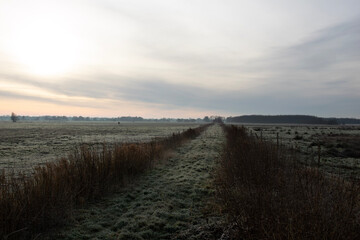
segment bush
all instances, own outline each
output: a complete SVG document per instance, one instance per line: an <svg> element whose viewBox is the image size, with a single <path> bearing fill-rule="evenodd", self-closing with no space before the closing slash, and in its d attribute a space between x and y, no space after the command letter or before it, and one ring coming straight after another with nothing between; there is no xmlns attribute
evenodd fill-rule
<svg viewBox="0 0 360 240"><path fill-rule="evenodd" d="M298 135L297 134L294 138L294 140L302 140L304 138L302 136Z"/></svg>

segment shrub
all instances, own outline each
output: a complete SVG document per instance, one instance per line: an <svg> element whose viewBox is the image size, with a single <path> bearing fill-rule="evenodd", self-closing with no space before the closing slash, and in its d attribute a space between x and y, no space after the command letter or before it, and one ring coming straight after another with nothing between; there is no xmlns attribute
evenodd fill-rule
<svg viewBox="0 0 360 240"><path fill-rule="evenodd" d="M298 135L297 134L294 138L294 140L302 140L304 138L302 136Z"/></svg>

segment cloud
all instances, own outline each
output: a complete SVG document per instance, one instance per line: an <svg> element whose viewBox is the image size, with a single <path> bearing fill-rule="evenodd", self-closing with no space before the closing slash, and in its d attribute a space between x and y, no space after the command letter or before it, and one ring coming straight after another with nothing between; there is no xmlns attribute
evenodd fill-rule
<svg viewBox="0 0 360 240"><path fill-rule="evenodd" d="M307 96L325 96L342 94L343 95L359 96L360 83L359 79L360 71L360 18L324 29L313 34L311 38L300 43L289 47L274 50L271 54L264 58L249 62L241 67L250 74L254 74L258 73L264 84L264 89L276 92L283 92L290 91L297 95L302 92Z"/></svg>
<svg viewBox="0 0 360 240"><path fill-rule="evenodd" d="M355 62L359 64L360 56L360 19L355 20L322 30L317 33L315 38L311 40L288 49L284 56L291 54L293 58L289 59L291 64L289 64L291 67L313 71L327 69L338 66Z"/></svg>
<svg viewBox="0 0 360 240"><path fill-rule="evenodd" d="M330 110L326 102L318 100L314 102L310 99L306 100L298 96L294 96L290 93L287 94L275 95L271 92L258 94L238 91L219 91L215 89L199 87L178 83L174 84L159 80L142 80L138 79L124 84L108 83L104 86L102 82L80 81L73 85L59 84L60 85L53 84L43 85L36 82L28 81L27 83L36 86L42 86L44 90L52 92L56 94L67 94L73 100L60 100L53 97L40 97L24 95L17 93L11 93L2 91L0 94L7 97L29 100L35 100L43 102L50 102L62 105L83 106L81 107L90 106L98 108L105 107L104 100L110 100L115 103L126 100L131 103L140 104L144 106L162 109L162 110L183 109L197 109L201 111L214 111L225 114L261 113L265 114L304 113L319 114L327 115L322 109ZM76 97L88 97L92 99L90 102L83 101L77 102ZM349 99L338 99L338 105L344 105ZM336 107L337 103L332 101L331 106ZM101 78L106 83L106 75ZM107 78L112 80L114 75Z"/></svg>
<svg viewBox="0 0 360 240"><path fill-rule="evenodd" d="M62 95L76 99L72 102L65 101L50 97L39 97L2 90L0 95L4 97L28 99L39 101L47 101L63 105L73 105L83 106L94 104L75 100L83 97L98 100L96 107L100 108L104 101L127 101L164 110L181 109L197 109L201 111L216 111L220 113L237 115L249 113L276 114L311 114L325 116L359 116L360 110L356 103L360 102L360 18L315 32L309 39L292 46L274 50L265 57L258 59L236 61L236 57L225 54L216 59L212 54L198 54L180 50L168 52L161 48L154 48L153 58L159 59L164 62L169 62L174 65L175 73L165 68L165 74L146 72L140 75L121 75L116 72L111 74L101 71L88 75L83 74L64 77L50 81L44 81L25 75L8 73L2 68L0 74L0 81L6 81L34 87L58 95ZM207 78L215 80L218 87L222 85L231 87L218 88L204 82ZM186 76L188 81L180 81L182 76ZM182 71L184 72L180 77L175 74ZM201 81L196 80L203 75Z"/></svg>

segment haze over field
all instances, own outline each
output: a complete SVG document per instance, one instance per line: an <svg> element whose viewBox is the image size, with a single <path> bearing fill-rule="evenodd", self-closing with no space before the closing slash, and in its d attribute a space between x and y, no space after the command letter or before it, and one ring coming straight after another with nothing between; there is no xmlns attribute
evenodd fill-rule
<svg viewBox="0 0 360 240"><path fill-rule="evenodd" d="M0 116L15 112L22 115L57 115L114 116L135 115L145 117L202 117L206 115L277 114L306 114L337 117L360 117L360 2L356 0L287 1L283 0L239 1L186 0L182 1L167 0L157 1L134 0L130 1L108 0L84 0L42 1L13 0L0 2Z"/></svg>

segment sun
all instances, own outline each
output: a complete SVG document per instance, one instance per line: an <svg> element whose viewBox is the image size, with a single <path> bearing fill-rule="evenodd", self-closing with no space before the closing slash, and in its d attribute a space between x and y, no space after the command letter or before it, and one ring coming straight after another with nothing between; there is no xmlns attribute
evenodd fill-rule
<svg viewBox="0 0 360 240"><path fill-rule="evenodd" d="M43 75L54 75L64 73L71 70L75 66L78 59L76 49L73 42L69 40L66 36L58 33L54 34L53 31L45 31L45 28L32 29L33 36L24 32L24 38L19 35L18 42L14 44L13 57L26 68L26 70L34 74Z"/></svg>
<svg viewBox="0 0 360 240"><path fill-rule="evenodd" d="M8 51L13 60L21 65L26 72L37 75L45 76L60 75L73 70L80 61L80 47L81 49L80 39L68 16L60 11L55 11L46 5L32 10L20 12L21 18L18 16L8 19L9 27L11 27L8 46Z"/></svg>

